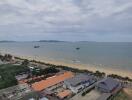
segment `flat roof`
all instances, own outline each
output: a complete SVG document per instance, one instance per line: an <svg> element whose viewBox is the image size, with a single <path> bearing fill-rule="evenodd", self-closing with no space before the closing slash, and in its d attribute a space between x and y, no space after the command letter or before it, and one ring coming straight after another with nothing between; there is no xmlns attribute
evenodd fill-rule
<svg viewBox="0 0 132 100"><path fill-rule="evenodd" d="M63 74L57 75L50 77L45 80L40 81L33 84L32 83L32 88L36 91L41 91L47 88L57 84L64 81L64 80L74 77L74 74L72 72L68 71L69 72L64 72Z"/></svg>
<svg viewBox="0 0 132 100"><path fill-rule="evenodd" d="M82 82L89 81L91 81L94 77L92 75L86 74L80 74L76 75L76 76L69 79L65 80L65 83L69 84L73 86L75 86Z"/></svg>
<svg viewBox="0 0 132 100"><path fill-rule="evenodd" d="M57 96L62 99L68 96L72 93L70 90L65 90L59 93L58 94Z"/></svg>
<svg viewBox="0 0 132 100"><path fill-rule="evenodd" d="M102 80L102 81L98 83L98 87L105 88L107 88L107 90L111 90L110 91L114 89L118 84L119 86L119 82L112 78L109 77ZM102 84L103 84L103 85L102 86Z"/></svg>

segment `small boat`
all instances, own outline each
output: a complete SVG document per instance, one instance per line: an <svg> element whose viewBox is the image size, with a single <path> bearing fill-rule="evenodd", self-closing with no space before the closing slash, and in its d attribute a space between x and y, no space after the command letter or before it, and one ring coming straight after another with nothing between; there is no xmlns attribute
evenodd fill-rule
<svg viewBox="0 0 132 100"><path fill-rule="evenodd" d="M79 50L81 48L77 47L76 50Z"/></svg>
<svg viewBox="0 0 132 100"><path fill-rule="evenodd" d="M73 63L80 63L80 61L78 60L72 60Z"/></svg>
<svg viewBox="0 0 132 100"><path fill-rule="evenodd" d="M41 46L34 46L34 48L39 48Z"/></svg>

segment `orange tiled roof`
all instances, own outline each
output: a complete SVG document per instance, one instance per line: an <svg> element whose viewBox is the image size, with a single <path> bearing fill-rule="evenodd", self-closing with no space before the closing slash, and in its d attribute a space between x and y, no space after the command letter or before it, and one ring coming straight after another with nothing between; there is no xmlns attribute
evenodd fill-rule
<svg viewBox="0 0 132 100"><path fill-rule="evenodd" d="M73 76L75 75L71 72L64 72L63 74L57 75L50 77L45 80L39 81L41 82L37 82L33 84L32 83L32 88L36 91L41 91L49 87L57 84L69 78L75 77Z"/></svg>
<svg viewBox="0 0 132 100"><path fill-rule="evenodd" d="M57 96L62 99L68 96L72 93L70 90L65 90L62 92L58 93L58 95Z"/></svg>
<svg viewBox="0 0 132 100"><path fill-rule="evenodd" d="M44 75L41 75L43 76L32 77L28 79L23 79L17 82L19 82L19 84L27 83L29 81L38 79L44 77Z"/></svg>

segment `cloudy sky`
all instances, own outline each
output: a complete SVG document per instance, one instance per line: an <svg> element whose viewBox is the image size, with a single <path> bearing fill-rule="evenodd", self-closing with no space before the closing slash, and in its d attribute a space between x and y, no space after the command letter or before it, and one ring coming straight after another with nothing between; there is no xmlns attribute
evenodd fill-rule
<svg viewBox="0 0 132 100"><path fill-rule="evenodd" d="M120 42L118 41L125 42L132 42L132 0L0 0L0 40L14 40L25 41L49 39L59 40L74 41L111 41L109 42L115 41Z"/></svg>

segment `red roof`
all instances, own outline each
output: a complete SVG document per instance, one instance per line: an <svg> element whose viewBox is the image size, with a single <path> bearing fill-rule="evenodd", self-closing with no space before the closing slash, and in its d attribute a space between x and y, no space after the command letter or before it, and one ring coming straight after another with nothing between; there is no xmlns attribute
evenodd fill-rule
<svg viewBox="0 0 132 100"><path fill-rule="evenodd" d="M65 90L62 92L58 93L58 95L57 96L62 99L68 96L72 93L70 90Z"/></svg>
<svg viewBox="0 0 132 100"><path fill-rule="evenodd" d="M50 77L45 80L39 81L41 82L37 82L33 84L32 83L32 88L36 91L41 91L47 88L57 84L64 81L64 80L74 77L74 74L71 72L64 72L63 74L57 75Z"/></svg>

